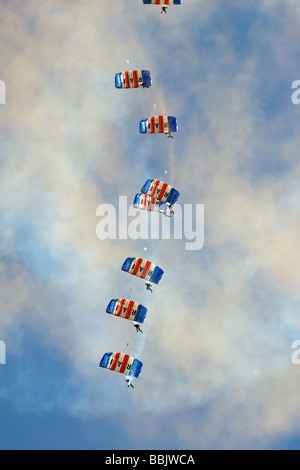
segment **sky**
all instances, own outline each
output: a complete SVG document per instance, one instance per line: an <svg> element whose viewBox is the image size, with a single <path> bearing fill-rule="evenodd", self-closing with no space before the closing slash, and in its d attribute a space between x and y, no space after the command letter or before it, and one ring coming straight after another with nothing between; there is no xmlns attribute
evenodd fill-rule
<svg viewBox="0 0 300 470"><path fill-rule="evenodd" d="M292 101L292 83L299 78L300 7L298 0L183 0L182 5L169 7L165 16L156 5L143 5L142 0L6 0L0 0L0 79L6 86L6 104L0 104L0 257L0 339L6 348L5 364L0 365L0 449L184 450L189 449L300 449L300 365L292 361L292 343L300 339L299 176L299 106ZM157 235L156 226L147 238L140 238L137 232L149 224L149 215L129 212L133 199L148 178L162 179L181 192L172 221L160 217L160 227L170 227L169 240ZM104 352L123 351L143 361L142 374L129 389L122 375L98 367ZM105 313L111 298L132 298L149 308L142 333L138 335L130 322ZM127 257L146 257L165 270L161 282L147 293L143 281L120 270ZM120 196L128 202L128 220L115 226L123 232L132 221L138 236L98 237L102 210L109 205L120 215ZM140 135L139 121L158 114L176 116L179 130L169 140L162 134ZM153 82L149 89L116 90L113 76L124 70L150 70ZM192 228L202 241L195 250L187 248ZM174 236L173 227L182 225L182 238ZM204 225L200 215L204 207Z"/></svg>

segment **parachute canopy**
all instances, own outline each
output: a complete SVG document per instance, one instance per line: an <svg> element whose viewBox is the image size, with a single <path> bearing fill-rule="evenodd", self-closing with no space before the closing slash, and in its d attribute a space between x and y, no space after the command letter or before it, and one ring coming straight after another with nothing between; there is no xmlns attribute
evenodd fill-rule
<svg viewBox="0 0 300 470"><path fill-rule="evenodd" d="M131 300L123 298L121 299L112 299L107 307L106 312L110 314L124 318L133 321L140 323L143 323L146 317L147 313L147 308L140 304Z"/></svg>
<svg viewBox="0 0 300 470"><path fill-rule="evenodd" d="M137 88L145 86L148 87L152 85L152 78L150 72L146 70L136 70L132 71L126 71L115 74L115 88Z"/></svg>
<svg viewBox="0 0 300 470"><path fill-rule="evenodd" d="M178 5L182 4L182 0L143 0L143 3L146 4L167 5Z"/></svg>
<svg viewBox="0 0 300 470"><path fill-rule="evenodd" d="M142 258L127 258L123 264L121 269L124 271L153 283L158 284L162 277L164 272L161 268L153 264L152 262Z"/></svg>
<svg viewBox="0 0 300 470"><path fill-rule="evenodd" d="M155 198L143 193L138 193L135 197L134 199L133 206L138 209L146 210L151 211L158 211L161 204L162 204L159 200L155 199Z"/></svg>
<svg viewBox="0 0 300 470"><path fill-rule="evenodd" d="M158 133L177 132L178 126L177 118L172 116L166 116L160 115L158 116L151 116L150 118L140 121L139 129L141 134L150 133Z"/></svg>
<svg viewBox="0 0 300 470"><path fill-rule="evenodd" d="M143 366L142 362L124 353L116 352L114 353L110 352L104 354L100 362L99 367L106 368L129 376L138 378L141 372Z"/></svg>
<svg viewBox="0 0 300 470"><path fill-rule="evenodd" d="M154 198L162 203L168 203L171 205L175 204L179 197L180 193L176 189L172 187L168 184L160 180L156 179L148 179L142 188L141 192L146 194L151 197Z"/></svg>

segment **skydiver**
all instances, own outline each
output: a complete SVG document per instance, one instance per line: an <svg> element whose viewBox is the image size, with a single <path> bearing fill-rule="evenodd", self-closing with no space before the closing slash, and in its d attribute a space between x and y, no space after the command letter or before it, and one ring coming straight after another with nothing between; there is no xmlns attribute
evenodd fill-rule
<svg viewBox="0 0 300 470"><path fill-rule="evenodd" d="M168 204L170 203L165 203L167 204L167 208L164 210L159 210L159 212L163 213L165 217L172 217L170 216L175 213L174 212L172 209L172 205Z"/></svg>
<svg viewBox="0 0 300 470"><path fill-rule="evenodd" d="M164 213L162 214L166 217L170 217L172 216L168 214L169 209L168 208L164 210L159 210L159 212Z"/></svg>
<svg viewBox="0 0 300 470"><path fill-rule="evenodd" d="M170 213L170 217L174 214L173 205L169 203L165 203L168 205Z"/></svg>
<svg viewBox="0 0 300 470"><path fill-rule="evenodd" d="M166 133L167 138L173 138L173 137L169 131L167 132Z"/></svg>
<svg viewBox="0 0 300 470"><path fill-rule="evenodd" d="M137 334L139 331L143 334L143 331L141 329L139 324L134 322L133 323L133 324L136 329Z"/></svg>
<svg viewBox="0 0 300 470"><path fill-rule="evenodd" d="M151 294L153 292L151 288L151 284L149 283L145 283L146 287L146 289L151 291Z"/></svg>
<svg viewBox="0 0 300 470"><path fill-rule="evenodd" d="M128 384L128 388L131 386L134 390L134 386L132 384L130 379L126 379L126 381Z"/></svg>
<svg viewBox="0 0 300 470"><path fill-rule="evenodd" d="M142 84L141 84L143 88L149 88L148 84L147 86L143 81Z"/></svg>
<svg viewBox="0 0 300 470"><path fill-rule="evenodd" d="M161 13L165 12L167 15L167 7L163 6L162 8L161 6Z"/></svg>

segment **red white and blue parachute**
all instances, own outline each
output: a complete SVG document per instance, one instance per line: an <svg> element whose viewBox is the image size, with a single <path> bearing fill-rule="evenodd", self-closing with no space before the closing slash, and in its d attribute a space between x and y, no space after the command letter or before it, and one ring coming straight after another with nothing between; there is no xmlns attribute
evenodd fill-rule
<svg viewBox="0 0 300 470"><path fill-rule="evenodd" d="M142 193L137 193L134 199L133 206L138 209L146 210L151 211L158 211L162 203L158 200L146 194Z"/></svg>
<svg viewBox="0 0 300 470"><path fill-rule="evenodd" d="M169 185L169 184L157 179L148 179L141 189L141 192L150 196L163 203L167 203L171 205L175 204L179 197L180 193L174 188Z"/></svg>
<svg viewBox="0 0 300 470"><path fill-rule="evenodd" d="M123 88L127 89L129 88L150 87L152 84L152 78L150 72L146 70L136 70L132 71L126 71L115 74L115 88Z"/></svg>
<svg viewBox="0 0 300 470"><path fill-rule="evenodd" d="M155 284L158 284L162 277L164 272L161 268L150 261L142 258L127 258L123 264L121 269L128 273L139 277Z"/></svg>
<svg viewBox="0 0 300 470"><path fill-rule="evenodd" d="M146 4L164 5L180 5L182 4L182 0L143 0L143 3Z"/></svg>
<svg viewBox="0 0 300 470"><path fill-rule="evenodd" d="M134 301L127 299L123 298L121 299L112 299L109 303L106 310L107 313L127 319L133 321L140 323L143 323L146 317L147 313L147 308L140 304Z"/></svg>
<svg viewBox="0 0 300 470"><path fill-rule="evenodd" d="M151 211L158 211L161 205L164 204L174 205L177 201L179 197L180 193L176 189L172 187L168 184L160 180L156 179L148 179L142 188L140 193L138 193L135 197L133 204L134 207L139 209Z"/></svg>
<svg viewBox="0 0 300 470"><path fill-rule="evenodd" d="M110 352L104 354L100 362L99 367L105 368L114 371L124 374L129 376L138 378L141 372L143 365L143 363L137 359L136 359L131 356L124 353L117 352L113 353L114 352Z"/></svg>
<svg viewBox="0 0 300 470"><path fill-rule="evenodd" d="M160 115L158 116L152 116L147 119L142 120L139 125L140 133L144 134L149 133L153 134L154 133L166 133L177 132L178 128L177 117Z"/></svg>

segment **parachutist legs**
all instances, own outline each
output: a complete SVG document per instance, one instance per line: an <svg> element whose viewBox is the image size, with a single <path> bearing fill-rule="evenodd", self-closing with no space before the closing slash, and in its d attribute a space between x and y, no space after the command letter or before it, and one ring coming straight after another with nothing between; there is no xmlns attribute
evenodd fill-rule
<svg viewBox="0 0 300 470"><path fill-rule="evenodd" d="M134 387L130 380L128 379L126 379L126 381L128 385L127 384L128 388L131 387L134 389Z"/></svg>
<svg viewBox="0 0 300 470"><path fill-rule="evenodd" d="M143 335L143 331L141 329L139 324L134 322L133 323L133 324L136 329L137 334L139 332L141 332Z"/></svg>
<svg viewBox="0 0 300 470"><path fill-rule="evenodd" d="M162 12L167 13L167 7L161 7L161 13L164 13Z"/></svg>
<svg viewBox="0 0 300 470"><path fill-rule="evenodd" d="M151 284L149 283L145 283L146 287L146 289L151 291L151 294L153 292L151 286Z"/></svg>

